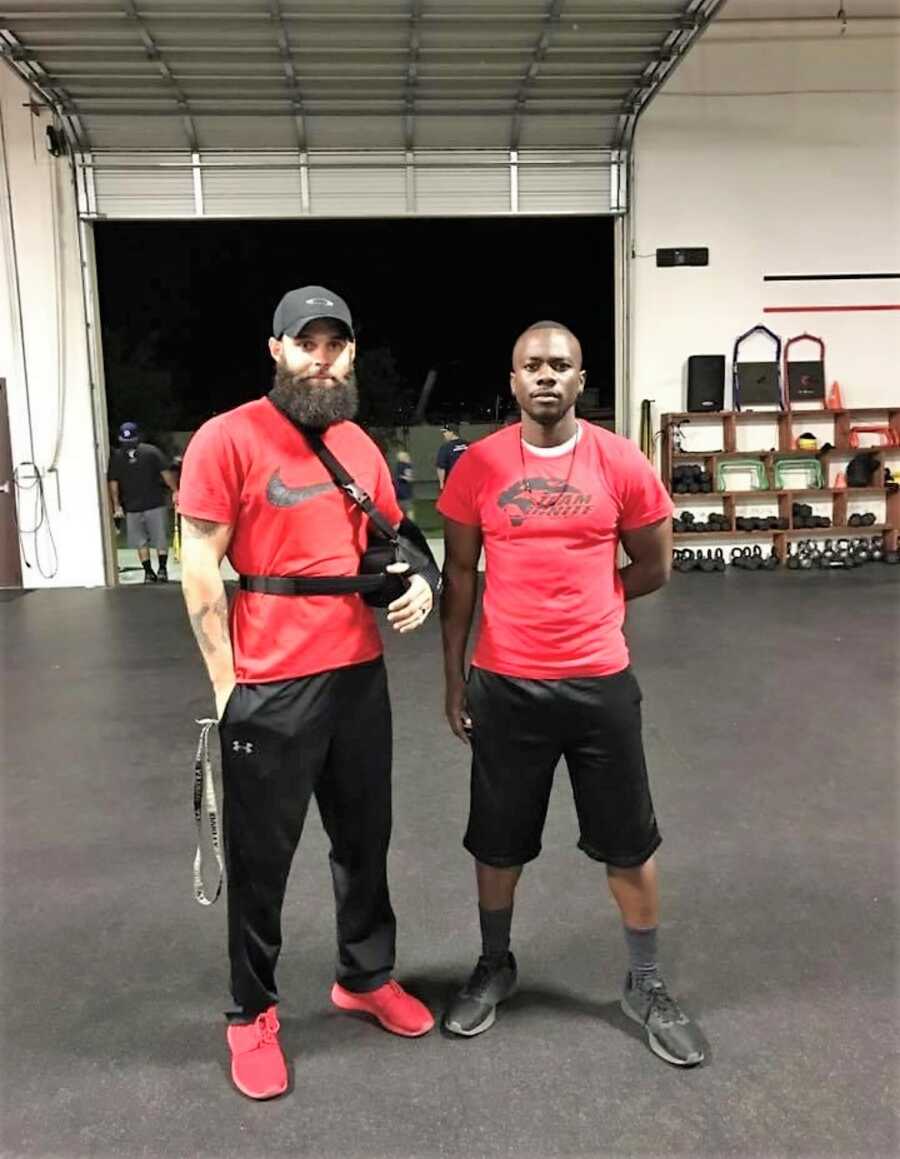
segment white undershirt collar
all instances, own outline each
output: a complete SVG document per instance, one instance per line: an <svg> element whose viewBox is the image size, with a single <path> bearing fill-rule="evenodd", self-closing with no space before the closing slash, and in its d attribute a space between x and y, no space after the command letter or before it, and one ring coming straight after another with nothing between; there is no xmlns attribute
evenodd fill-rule
<svg viewBox="0 0 900 1159"><path fill-rule="evenodd" d="M563 444L551 447L537 447L527 442L523 436L521 440L523 448L535 456L546 458L561 457L572 451L582 435L582 426L578 421L575 434Z"/></svg>

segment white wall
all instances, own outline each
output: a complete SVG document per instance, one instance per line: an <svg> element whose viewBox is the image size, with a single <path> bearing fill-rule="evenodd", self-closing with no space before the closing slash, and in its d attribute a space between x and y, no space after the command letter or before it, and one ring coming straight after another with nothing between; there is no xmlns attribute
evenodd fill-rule
<svg viewBox="0 0 900 1159"><path fill-rule="evenodd" d="M632 235L637 255L653 254L657 247L709 246L711 262L707 268L657 269L653 255L632 260L630 433L637 433L640 399L655 398L658 411L685 410L684 363L691 352L727 354L726 406L731 406L730 369L733 339L760 321L785 338L807 331L826 339L826 379L839 381L847 406L900 405L900 312L763 314L765 305L900 303L900 281L764 283L764 273L900 272L900 20L851 25L842 37L834 21L797 26L785 23L713 24L639 122L636 140ZM746 345L744 358L773 347ZM796 357L815 356L805 344L791 352Z"/></svg>
<svg viewBox="0 0 900 1159"><path fill-rule="evenodd" d="M89 586L105 583L92 406L78 246L78 227L69 168L65 158L53 159L45 148L46 113L36 118L26 106L30 92L10 70L0 65L0 103L5 151L0 163L0 374L8 381L13 459L24 486L35 476L29 463L33 458L44 482L46 515L35 535L35 491L19 489L17 506L23 553L23 582L26 587ZM62 394L61 441L57 439ZM21 338L20 317L24 331L24 349Z"/></svg>

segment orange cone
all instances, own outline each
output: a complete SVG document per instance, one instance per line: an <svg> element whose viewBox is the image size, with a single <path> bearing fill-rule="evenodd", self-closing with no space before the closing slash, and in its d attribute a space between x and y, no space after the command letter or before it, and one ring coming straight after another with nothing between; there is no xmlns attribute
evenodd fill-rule
<svg viewBox="0 0 900 1159"><path fill-rule="evenodd" d="M827 409L836 410L841 410L845 409L840 388L838 382L834 381L831 387L827 398L826 405Z"/></svg>
<svg viewBox="0 0 900 1159"><path fill-rule="evenodd" d="M836 476L833 485L833 489L846 489L847 485L846 476L844 472L839 472Z"/></svg>

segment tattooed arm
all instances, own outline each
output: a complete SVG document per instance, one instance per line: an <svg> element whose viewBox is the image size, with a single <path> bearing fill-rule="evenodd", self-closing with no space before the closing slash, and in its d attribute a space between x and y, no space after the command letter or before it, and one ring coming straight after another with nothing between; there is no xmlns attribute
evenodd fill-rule
<svg viewBox="0 0 900 1159"><path fill-rule="evenodd" d="M233 655L229 632L227 600L219 566L229 545L233 529L231 525L182 516L182 589L191 624L206 665L214 691L217 713L220 719L235 683Z"/></svg>

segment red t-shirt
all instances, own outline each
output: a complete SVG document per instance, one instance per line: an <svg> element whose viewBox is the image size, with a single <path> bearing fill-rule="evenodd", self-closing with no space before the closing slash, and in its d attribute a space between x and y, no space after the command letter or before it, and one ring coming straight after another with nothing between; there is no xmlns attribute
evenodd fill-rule
<svg viewBox="0 0 900 1159"><path fill-rule="evenodd" d="M194 434L183 459L178 508L187 516L234 525L228 560L239 574L286 576L355 576L367 541L368 518L336 487L326 469L294 426L264 397L209 420ZM368 661L382 655L382 644L371 608L356 594L337 596L284 596L238 591L230 609L230 628L238 682L268 682L299 677ZM326 429L324 443L396 527L401 521L388 466L375 443L355 424L347 420Z"/></svg>
<svg viewBox="0 0 900 1159"><path fill-rule="evenodd" d="M471 445L451 474L437 506L442 515L457 522L481 528L487 561L481 628L472 662L478 667L504 675L535 679L556 679L615 674L628 666L629 656L622 630L626 606L616 558L620 530L633 530L671 516L673 504L657 475L635 444L600 427L581 422L575 450L557 458L534 454L521 442L521 424L513 425Z"/></svg>

